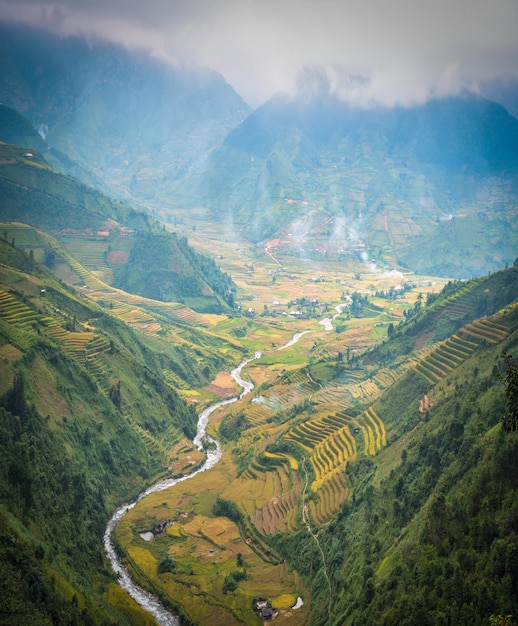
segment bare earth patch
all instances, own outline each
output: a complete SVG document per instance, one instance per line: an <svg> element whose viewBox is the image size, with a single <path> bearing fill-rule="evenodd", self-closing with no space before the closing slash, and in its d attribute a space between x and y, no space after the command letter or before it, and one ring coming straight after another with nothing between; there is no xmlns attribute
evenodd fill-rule
<svg viewBox="0 0 518 626"><path fill-rule="evenodd" d="M127 263L129 256L126 252L118 250L113 250L108 253L107 258L108 263L113 264L123 264Z"/></svg>
<svg viewBox="0 0 518 626"><path fill-rule="evenodd" d="M236 395L240 391L234 380L228 373L220 372L212 383L204 388L214 394L224 398Z"/></svg>

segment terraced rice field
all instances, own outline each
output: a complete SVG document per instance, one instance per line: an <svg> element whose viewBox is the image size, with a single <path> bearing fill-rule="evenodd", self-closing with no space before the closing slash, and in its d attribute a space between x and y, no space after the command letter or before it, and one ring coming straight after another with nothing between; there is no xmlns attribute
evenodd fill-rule
<svg viewBox="0 0 518 626"><path fill-rule="evenodd" d="M300 482L296 472L293 481L294 484L291 490L278 496L274 496L262 507L251 514L251 518L258 530L263 534L274 534L277 532L286 532L295 531L297 527L297 518L299 509L298 504L298 499L302 490Z"/></svg>
<svg viewBox="0 0 518 626"><path fill-rule="evenodd" d="M85 268L69 251L64 248L60 248L59 254L64 257L66 261L81 279L83 283L87 288L97 292L106 293L112 291L112 288L99 277L95 276L92 272Z"/></svg>
<svg viewBox="0 0 518 626"><path fill-rule="evenodd" d="M284 532L295 527L298 507L297 501L301 491L301 486L297 470L292 469L295 460L287 456L280 456L278 465L265 465L255 460L249 467L225 492L225 497L233 500L246 512L260 531L266 533Z"/></svg>
<svg viewBox="0 0 518 626"><path fill-rule="evenodd" d="M461 329L454 335L432 351L423 359L416 364L415 370L432 385L438 382L446 375L471 355L481 342L497 343L505 339L509 332L506 326L491 319L480 319L469 324Z"/></svg>
<svg viewBox="0 0 518 626"><path fill-rule="evenodd" d="M263 403L259 402L253 402L245 408L245 413L247 418L250 423L254 425L258 425L264 423L267 417L272 414L273 410Z"/></svg>
<svg viewBox="0 0 518 626"><path fill-rule="evenodd" d="M364 436L365 447L364 454L373 456L386 445L386 430L383 422L371 406L367 410L362 413L358 421L359 426Z"/></svg>
<svg viewBox="0 0 518 626"><path fill-rule="evenodd" d="M42 318L39 314L7 292L1 289L0 290L0 317L9 323L18 325L22 327L31 327L38 322Z"/></svg>
<svg viewBox="0 0 518 626"><path fill-rule="evenodd" d="M475 304L475 296L470 288L464 287L451 296L449 302L447 301L442 309L442 313L447 315L451 320L460 320L467 314L471 313L473 311Z"/></svg>
<svg viewBox="0 0 518 626"><path fill-rule="evenodd" d="M172 317L182 323L189 325L204 327L210 327L212 319L210 317L208 318L201 314L196 312L188 307L183 307L179 308L175 308L171 313Z"/></svg>
<svg viewBox="0 0 518 626"><path fill-rule="evenodd" d="M377 395L382 391L373 378L368 380L364 381L350 387L349 388L349 392L353 399L357 400L361 399L364 400L375 397Z"/></svg>
<svg viewBox="0 0 518 626"><path fill-rule="evenodd" d="M327 386L315 393L312 400L314 405L317 410L322 410L329 409L333 407L343 407L348 396L345 386L342 384L338 385Z"/></svg>
<svg viewBox="0 0 518 626"><path fill-rule="evenodd" d="M106 262L106 253L107 245L106 241L93 239L74 240L72 252L74 256L81 265L95 276L104 282L111 283L113 278L113 272Z"/></svg>
<svg viewBox="0 0 518 626"><path fill-rule="evenodd" d="M4 290L0 289L0 317L11 324L15 324L23 328L36 327L44 330L47 335L62 344L65 351L76 360L86 365L102 388L107 391L104 375L104 368L98 357L103 352L109 349L109 343L107 339L95 333L85 331L73 332L67 330L58 324L54 318L42 315L32 309Z"/></svg>
<svg viewBox="0 0 518 626"><path fill-rule="evenodd" d="M270 390L264 391L263 396L268 406L272 407L276 407L276 410L282 410L299 403L313 394L320 388L318 384L311 381L305 376L301 376L295 383L284 383L276 385Z"/></svg>
<svg viewBox="0 0 518 626"><path fill-rule="evenodd" d="M343 414L337 414L334 418L334 420L327 415L320 416L297 425L286 434L285 439L296 443L307 452L312 452L315 447L329 436L333 434L337 429L346 425L349 418Z"/></svg>
<svg viewBox="0 0 518 626"><path fill-rule="evenodd" d="M147 335L156 336L161 327L154 317L142 309L130 307L129 305L122 305L114 310L115 314L129 326L142 332Z"/></svg>
<svg viewBox="0 0 518 626"><path fill-rule="evenodd" d="M462 335L472 339L477 342L484 340L493 343L497 343L503 340L507 337L509 331L505 326L487 318L483 318L475 321L462 328L460 332Z"/></svg>
<svg viewBox="0 0 518 626"><path fill-rule="evenodd" d="M312 518L315 524L321 525L329 521L347 499L349 495L350 491L347 485L345 474L342 472L337 472L328 480L323 485L318 492L317 500L310 500L309 509Z"/></svg>

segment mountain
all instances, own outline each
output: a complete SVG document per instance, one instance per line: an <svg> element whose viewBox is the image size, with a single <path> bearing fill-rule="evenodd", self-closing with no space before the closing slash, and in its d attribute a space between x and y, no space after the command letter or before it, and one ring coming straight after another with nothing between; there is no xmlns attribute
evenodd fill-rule
<svg viewBox="0 0 518 626"><path fill-rule="evenodd" d="M0 105L0 134L3 142L28 148L32 148L41 152L49 147L37 132L29 121L22 115L13 109L4 105Z"/></svg>
<svg viewBox="0 0 518 626"><path fill-rule="evenodd" d="M283 250L313 258L372 260L385 267L399 266L417 272L468 279L514 262L513 240L518 232L516 201L518 190L518 120L512 115L517 85L485 84L480 93L499 99L509 108L470 92L409 107L356 107L338 99L325 84L316 92L275 96L252 113L222 77L212 71L176 69L141 52L129 51L115 45L78 38L62 38L34 29L4 24L0 28L3 69L0 79L0 100L25 115L53 148L84 170L63 170L168 220L192 208L209 207L208 219L237 230L251 241L273 249L281 242Z"/></svg>
<svg viewBox="0 0 518 626"><path fill-rule="evenodd" d="M186 204L190 200L182 188L196 195L196 202L211 207L215 219L230 227L241 227L253 242L266 242L281 239L296 255L355 255L387 263L395 263L422 273L465 278L494 270L515 259L512 233L517 233L516 199L518 190L518 121L501 106L470 94L436 100L414 107L358 109L327 94L306 97L275 97L247 117L208 158L201 169L192 171L177 193Z"/></svg>
<svg viewBox="0 0 518 626"><path fill-rule="evenodd" d="M5 624L32 624L65 623L69 624L132 623L132 619L116 613L106 600L107 590L116 588L114 576L104 557L101 539L107 519L115 505L137 493L143 485L168 471L178 445L189 446L195 430L196 414L164 379L164 367L173 367L171 355L112 316L88 298L58 281L52 273L30 256L0 238L0 454L0 567L2 574L1 622Z"/></svg>
<svg viewBox="0 0 518 626"><path fill-rule="evenodd" d="M109 194L148 206L170 201L171 184L226 136L229 130L241 122L249 111L248 107L220 75L207 69L189 70L174 68L142 52L132 52L121 47L99 41L90 41L77 37L61 38L37 29L2 23L0 27L0 52L2 59L2 72L0 76L0 102L15 109L27 117L49 144L92 173Z"/></svg>
<svg viewBox="0 0 518 626"><path fill-rule="evenodd" d="M58 171L63 172L80 179L91 185L99 184L99 181L87 170L72 161L69 157L55 149L50 147L27 119L18 112L11 108L0 104L0 135L1 139L4 143L11 144L35 150L45 155L46 162Z"/></svg>
<svg viewBox="0 0 518 626"><path fill-rule="evenodd" d="M6 222L22 222L41 229L61 239L74 255L84 250L85 243L98 251L91 260L93 269L109 283L158 300L183 302L200 311L220 312L232 306L235 288L229 277L223 274L214 262L194 252L183 239L158 227L147 215L121 203L114 202L96 190L56 171L48 165L40 153L11 145L0 145L0 192L3 200L0 210L0 220ZM156 255L156 247L160 243L165 254L163 258ZM78 275L75 282L82 284Z"/></svg>
<svg viewBox="0 0 518 626"><path fill-rule="evenodd" d="M506 108L508 112L516 118L518 118L518 81L509 78L507 79L496 79L483 81L480 87L480 94L487 99L493 101L497 102Z"/></svg>

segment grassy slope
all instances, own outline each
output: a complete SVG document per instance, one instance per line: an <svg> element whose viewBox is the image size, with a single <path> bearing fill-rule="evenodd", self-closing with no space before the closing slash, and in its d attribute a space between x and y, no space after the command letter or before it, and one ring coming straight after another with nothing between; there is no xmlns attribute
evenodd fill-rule
<svg viewBox="0 0 518 626"><path fill-rule="evenodd" d="M76 248L80 248L80 240L102 242L102 249L96 262L99 272L105 270L105 280L112 279L115 271L117 286L164 301L185 301L194 309L217 313L228 309L228 303L232 304L234 287L229 277L222 273L213 261L204 258L192 251L185 240L164 232L158 232L149 217L123 204L113 202L99 192L53 170L38 152L28 157L25 149L0 143L0 190L3 200L0 217L4 222L22 222L62 237L64 243L74 253ZM110 261L110 252L123 251L123 260ZM156 251L160 247L166 260L158 267Z"/></svg>
<svg viewBox="0 0 518 626"><path fill-rule="evenodd" d="M0 241L2 293L0 306L1 400L1 528L0 557L5 574L2 597L3 611L15 623L26 623L31 614L36 624L50 618L57 623L110 623L119 618L103 597L114 579L104 559L100 540L108 515L114 505L140 490L141 486L165 470L178 444L193 437L196 416L164 380L158 365L165 358L140 336L87 299L76 294L12 245ZM134 607L128 610L130 624L140 612Z"/></svg>
<svg viewBox="0 0 518 626"><path fill-rule="evenodd" d="M196 598L214 579L203 567L210 547L197 540L194 524L205 524L209 540L221 546L216 560L220 579L237 551L246 549L241 540L250 536L264 560L262 568L255 558L248 569L253 585L239 583L236 595L225 595L216 587L205 597L207 605L225 606L227 620L237 607L242 611L253 594L275 575L266 566L264 543L274 545L309 585L304 598L312 597L312 623L380 623L392 599L386 592L394 569L399 574L401 538L411 531L415 572L421 567L421 543L430 541L426 524L429 500L446 488L462 493L464 474L474 466L475 475L500 475L498 493L488 505L491 511L500 511L500 500L507 501L508 512L497 512L507 520L512 510L512 469L508 462L515 435L509 435L501 468L492 465L491 457L500 458L494 447L502 444L497 424L504 407L503 387L495 373L500 353L516 344L516 307L479 325L471 323L480 315L493 315L516 297L516 270L509 270L465 284L449 284L437 300L395 331L391 339L348 364L344 358L322 358L322 347L307 361L313 339L302 340L293 350L299 356L287 370L288 353L272 351L248 370L253 380L261 380L261 369L285 366L254 392L261 402L240 401L211 420L226 444L223 462L207 476L209 487L189 486L171 495L157 512L158 501L143 501L119 529L124 548L133 554L137 575L144 574L152 556L158 562L165 552L178 561L178 571L163 577L150 573L155 584L177 597L182 584L181 601L187 612L206 624L210 618L197 608ZM217 492L240 508L249 527L231 527L237 541L234 547L221 544L212 506ZM513 609L506 595L508 569L493 581L494 601L478 606L470 591L469 606L459 623L485 623L491 613ZM176 533L147 547L135 535L135 530L150 527L156 514L175 519ZM411 619L416 593L407 577L401 583L394 625ZM435 597L430 579L421 585L435 612L457 617ZM515 543L506 521L491 536L506 543L506 554L512 555ZM466 353L455 361L455 348L436 352L455 331ZM441 357L443 373L431 383L419 368L420 361L434 368ZM462 522L475 529L481 523L473 506ZM322 550L308 534L301 515L304 507ZM480 437L487 432L480 459L473 450L475 432ZM486 551L478 560L473 580L479 585L484 559L492 558ZM447 541L456 549L457 527L446 525L442 532L453 534ZM291 581L275 588L293 593ZM438 567L447 572L450 566L437 557ZM380 595L379 605L369 610L373 597ZM456 464L460 450L468 456ZM365 591L361 581L367 581L371 591Z"/></svg>

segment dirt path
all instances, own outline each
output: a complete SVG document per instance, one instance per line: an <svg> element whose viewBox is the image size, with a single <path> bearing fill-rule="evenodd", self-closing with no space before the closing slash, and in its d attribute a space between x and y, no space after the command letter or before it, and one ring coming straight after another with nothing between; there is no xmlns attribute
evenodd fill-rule
<svg viewBox="0 0 518 626"><path fill-rule="evenodd" d="M331 609L332 587L330 579L327 570L325 555L321 545L318 539L318 532L314 532L311 526L309 511L309 507L306 503L306 493L308 486L308 476L304 460L303 468L304 466L305 481L302 493L302 503L303 507L302 509L303 523L305 524L308 531L316 543L320 552L322 560L324 575L327 581L329 594L328 597L328 604L327 608L329 620L331 620Z"/></svg>

